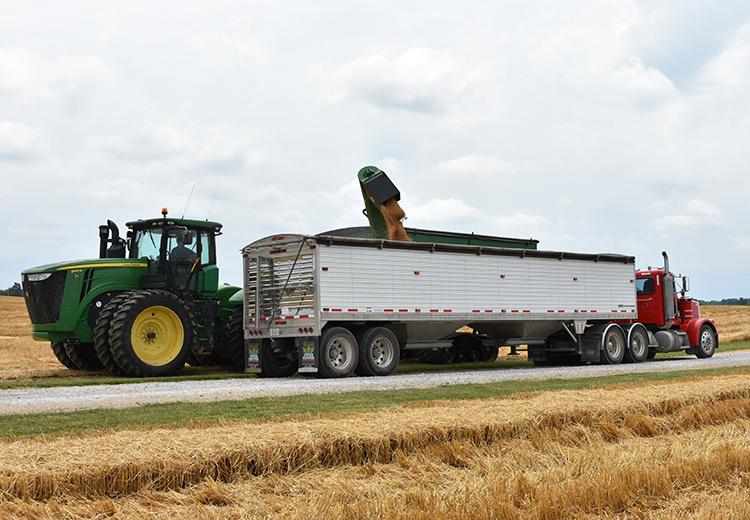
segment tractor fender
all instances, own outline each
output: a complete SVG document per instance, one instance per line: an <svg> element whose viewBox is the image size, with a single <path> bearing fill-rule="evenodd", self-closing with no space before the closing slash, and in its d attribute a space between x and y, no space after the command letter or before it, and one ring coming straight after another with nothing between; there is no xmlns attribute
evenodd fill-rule
<svg viewBox="0 0 750 520"><path fill-rule="evenodd" d="M699 343L700 330L704 324L708 323L719 336L715 324L715 320L707 318L699 318L701 319L690 320L682 329L687 333L690 345L696 347Z"/></svg>
<svg viewBox="0 0 750 520"><path fill-rule="evenodd" d="M231 295L227 300L227 304L232 305L236 305L241 306L244 302L244 291L241 289L239 289Z"/></svg>
<svg viewBox="0 0 750 520"><path fill-rule="evenodd" d="M242 295L243 293L242 289L236 286L226 284L220 286L217 291L216 297L220 304L223 306L233 307L237 305L242 305L243 301ZM237 295L239 292L239 298Z"/></svg>

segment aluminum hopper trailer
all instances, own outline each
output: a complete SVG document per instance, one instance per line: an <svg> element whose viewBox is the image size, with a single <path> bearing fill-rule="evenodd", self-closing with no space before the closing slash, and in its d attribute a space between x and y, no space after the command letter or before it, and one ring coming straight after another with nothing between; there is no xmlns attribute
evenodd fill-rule
<svg viewBox="0 0 750 520"><path fill-rule="evenodd" d="M617 364L624 360L643 361L658 345L650 325L638 323L634 257L614 254L588 254L461 245L408 242L321 235L311 236L289 234L266 237L243 248L245 280L244 326L246 342L246 369L273 377L292 375L296 371L338 378L355 373L362 375L388 375L396 369L402 349L439 352L457 348L457 343L475 350L478 359L495 359L499 345L528 345L529 356L537 365L564 359L586 362ZM455 332L465 325L474 330L470 335Z"/></svg>

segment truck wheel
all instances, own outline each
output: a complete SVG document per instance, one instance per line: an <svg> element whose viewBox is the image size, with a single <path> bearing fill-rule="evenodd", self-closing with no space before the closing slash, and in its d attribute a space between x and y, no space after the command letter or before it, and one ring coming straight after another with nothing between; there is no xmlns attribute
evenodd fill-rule
<svg viewBox="0 0 750 520"><path fill-rule="evenodd" d="M322 337L320 342L318 374L322 377L332 378L337 377L344 377L353 373L358 363L358 348L356 339L350 331L342 327L332 327L325 332Z"/></svg>
<svg viewBox="0 0 750 520"><path fill-rule="evenodd" d="M617 364L621 363L624 357L626 349L626 341L622 329L617 325L610 325L607 328L602 339L602 352L601 359L604 364Z"/></svg>
<svg viewBox="0 0 750 520"><path fill-rule="evenodd" d="M76 370L77 368L70 359L67 354L64 344L59 342L57 343L51 343L51 349L58 361L68 369Z"/></svg>
<svg viewBox="0 0 750 520"><path fill-rule="evenodd" d="M716 350L718 343L717 335L714 329L709 324L705 324L700 328L699 343L695 350L697 358L703 358L703 359L712 357Z"/></svg>
<svg viewBox="0 0 750 520"><path fill-rule="evenodd" d="M76 369L87 371L101 371L104 367L96 356L96 352L92 344L86 343L66 342L64 346L67 356Z"/></svg>
<svg viewBox="0 0 750 520"><path fill-rule="evenodd" d="M103 307L98 316L96 322L94 329L94 347L98 358L106 370L115 375L124 375L124 372L115 361L110 350L109 331L112 318L119 307L129 296L129 293L123 293L114 297Z"/></svg>
<svg viewBox="0 0 750 520"><path fill-rule="evenodd" d="M211 361L218 365L240 370L243 368L244 354L243 308L239 307L232 312L227 320L224 327L224 342L216 346L211 356Z"/></svg>
<svg viewBox="0 0 750 520"><path fill-rule="evenodd" d="M357 375L370 376L383 376L390 375L396 368L399 362L400 354L399 342L394 333L386 327L374 327L363 330L357 337L359 349L358 362L356 370Z"/></svg>
<svg viewBox="0 0 750 520"><path fill-rule="evenodd" d="M645 361L649 355L648 338L648 334L642 326L638 325L634 325L628 333L628 344L626 349L624 358L627 362L638 363Z"/></svg>
<svg viewBox="0 0 750 520"><path fill-rule="evenodd" d="M275 378L292 376L298 369L298 357L295 351L284 344L284 340L277 340L273 342L269 340L263 340L260 347L260 353L261 377ZM293 345L293 338L290 340Z"/></svg>
<svg viewBox="0 0 750 520"><path fill-rule="evenodd" d="M188 305L174 294L159 290L132 291L112 318L109 332L111 353L115 361L127 375L139 377L173 375L178 373L184 366L197 336L195 321Z"/></svg>

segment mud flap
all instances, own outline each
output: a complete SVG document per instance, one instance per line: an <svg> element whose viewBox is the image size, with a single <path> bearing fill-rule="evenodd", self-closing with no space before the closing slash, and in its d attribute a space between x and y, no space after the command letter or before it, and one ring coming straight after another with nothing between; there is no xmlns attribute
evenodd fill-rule
<svg viewBox="0 0 750 520"><path fill-rule="evenodd" d="M245 339L245 364L244 371L247 373L254 373L258 374L261 372L260 357L261 339Z"/></svg>
<svg viewBox="0 0 750 520"><path fill-rule="evenodd" d="M595 332L587 331L584 335L579 335L578 348L581 359L582 362L599 363L601 359L600 355L601 349L602 332Z"/></svg>
<svg viewBox="0 0 750 520"><path fill-rule="evenodd" d="M319 337L299 337L295 339L295 345L298 355L298 373L318 373L319 341Z"/></svg>

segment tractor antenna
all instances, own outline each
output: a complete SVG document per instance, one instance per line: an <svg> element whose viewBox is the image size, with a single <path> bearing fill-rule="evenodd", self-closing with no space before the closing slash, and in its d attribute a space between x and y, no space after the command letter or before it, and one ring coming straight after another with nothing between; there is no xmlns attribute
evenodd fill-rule
<svg viewBox="0 0 750 520"><path fill-rule="evenodd" d="M209 218L211 209L219 188L220 184L220 180L218 180L211 198L207 212L206 221Z"/></svg>
<svg viewBox="0 0 750 520"><path fill-rule="evenodd" d="M187 199L186 203L181 219L184 219L185 214L191 199L193 193L196 186L196 183L194 183L192 188Z"/></svg>

